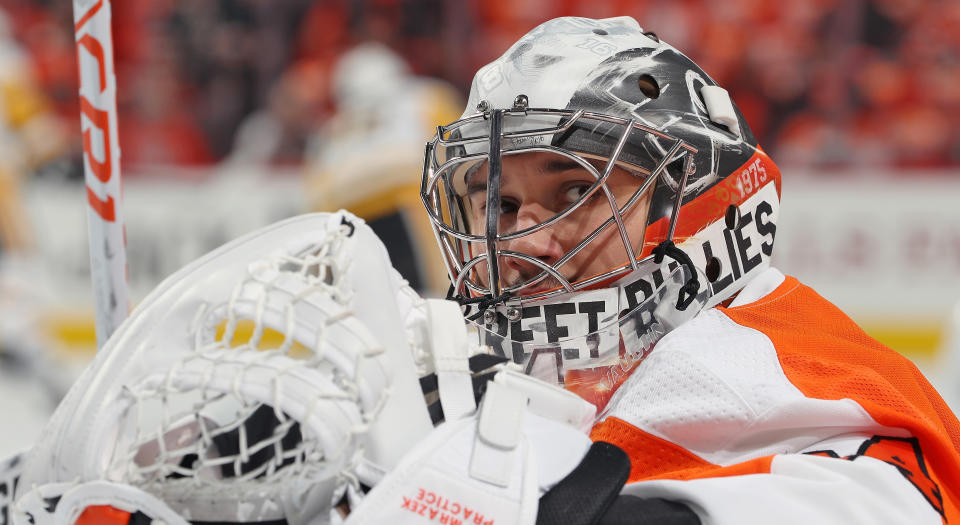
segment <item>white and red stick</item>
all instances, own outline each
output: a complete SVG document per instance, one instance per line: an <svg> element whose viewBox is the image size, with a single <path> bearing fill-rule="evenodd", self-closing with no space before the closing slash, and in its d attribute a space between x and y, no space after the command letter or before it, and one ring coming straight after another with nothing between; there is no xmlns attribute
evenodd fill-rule
<svg viewBox="0 0 960 525"><path fill-rule="evenodd" d="M111 24L111 0L74 0L75 37L77 49L80 78L79 94L83 140L85 180L88 205L88 220L91 272L96 312L96 331L98 348L102 348L109 337L127 316L128 310L127 276L125 242L121 205L120 151L118 142L115 73Z"/></svg>

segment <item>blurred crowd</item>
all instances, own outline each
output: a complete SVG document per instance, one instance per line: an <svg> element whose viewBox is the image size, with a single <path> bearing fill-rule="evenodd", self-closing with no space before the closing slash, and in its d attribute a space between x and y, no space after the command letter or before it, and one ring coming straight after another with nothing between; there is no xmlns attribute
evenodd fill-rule
<svg viewBox="0 0 960 525"><path fill-rule="evenodd" d="M465 97L474 70L501 53L516 39L542 20L566 14L599 17L630 15L687 54L732 93L763 146L782 164L812 168L942 168L960 165L960 2L949 0L801 0L790 2L755 0L471 0L154 0L113 2L121 141L124 165L209 165L237 156L237 150L268 142L258 160L272 165L303 164L311 136L338 112L335 72L338 59L358 43L380 42L404 58L413 74L445 80ZM70 129L79 130L72 2L60 0L0 0L9 35L26 51L36 83L51 111ZM243 129L267 130L268 139L242 140ZM79 133L73 133L69 156L79 160Z"/></svg>

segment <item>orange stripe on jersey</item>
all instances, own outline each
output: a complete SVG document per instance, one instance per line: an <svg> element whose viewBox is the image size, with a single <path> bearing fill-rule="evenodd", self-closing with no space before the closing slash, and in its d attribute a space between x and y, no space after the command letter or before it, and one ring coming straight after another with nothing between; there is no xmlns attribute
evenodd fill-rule
<svg viewBox="0 0 960 525"><path fill-rule="evenodd" d="M616 417L608 417L593 427L590 437L594 441L603 441L616 445L627 453L631 462L630 482L655 478L680 471L712 468L717 467L679 446L645 432L630 424Z"/></svg>
<svg viewBox="0 0 960 525"><path fill-rule="evenodd" d="M75 525L127 525L129 521L131 513L126 511L120 510L108 505L95 505L93 506L88 506L80 515L76 520Z"/></svg>
<svg viewBox="0 0 960 525"><path fill-rule="evenodd" d="M630 424L616 417L609 417L595 425L591 433L591 439L595 441L604 441L616 445L627 453L631 462L631 470L628 482L667 478L683 480L702 478L764 473L769 473L772 456L763 457L725 467L710 463L681 447L670 442L645 432Z"/></svg>
<svg viewBox="0 0 960 525"><path fill-rule="evenodd" d="M906 429L917 438L930 468L931 478L943 491L947 519L960 519L957 509L960 485L960 424L941 398L911 362L868 336L840 310L791 276L773 292L759 301L738 307L718 309L739 325L759 330L773 342L782 368L790 382L808 397L828 400L851 399L857 402L881 425Z"/></svg>

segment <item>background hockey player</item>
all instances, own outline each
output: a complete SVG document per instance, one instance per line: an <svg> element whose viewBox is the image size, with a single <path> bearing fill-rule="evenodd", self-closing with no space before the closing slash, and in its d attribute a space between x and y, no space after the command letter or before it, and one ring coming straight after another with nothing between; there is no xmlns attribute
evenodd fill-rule
<svg viewBox="0 0 960 525"><path fill-rule="evenodd" d="M880 523L938 523L957 519L958 425L955 417L912 364L864 334L847 316L806 286L770 267L781 193L779 169L759 146L727 93L693 62L628 17L599 20L561 17L538 26L476 74L465 113L428 146L423 196L446 258L455 297L470 308L482 342L524 366L526 372L570 388L603 409L591 437L617 445L629 455L632 468L623 494L674 501L678 523ZM661 501L634 499L632 523L649 523L640 516Z"/></svg>
<svg viewBox="0 0 960 525"><path fill-rule="evenodd" d="M435 133L436 126L448 122L459 114L463 101L452 85L436 79L414 75L402 57L382 44L368 42L349 49L333 67L331 83L336 112L311 138L307 154L306 187L310 208L316 210L349 209L367 222L384 242L395 268L419 291L436 295L442 293L445 281L431 231L419 201L418 169L422 163L422 146L426 138Z"/></svg>

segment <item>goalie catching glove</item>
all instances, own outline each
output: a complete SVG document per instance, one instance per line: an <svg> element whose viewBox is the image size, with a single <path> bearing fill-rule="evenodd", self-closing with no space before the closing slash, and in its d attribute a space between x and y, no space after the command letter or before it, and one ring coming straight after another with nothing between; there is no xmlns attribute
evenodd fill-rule
<svg viewBox="0 0 960 525"><path fill-rule="evenodd" d="M412 446L432 430L395 298L400 285L377 238L358 219L346 214L317 214L286 220L236 240L193 263L162 283L119 329L59 405L42 438L24 460L11 514L25 522L75 521L82 505L64 511L49 501L89 482L129 485L158 500L187 520L254 522L284 519L291 523L327 522L332 508L350 488L375 484ZM90 505L113 505L130 512L131 506L102 492L84 502ZM30 501L48 502L39 508Z"/></svg>

